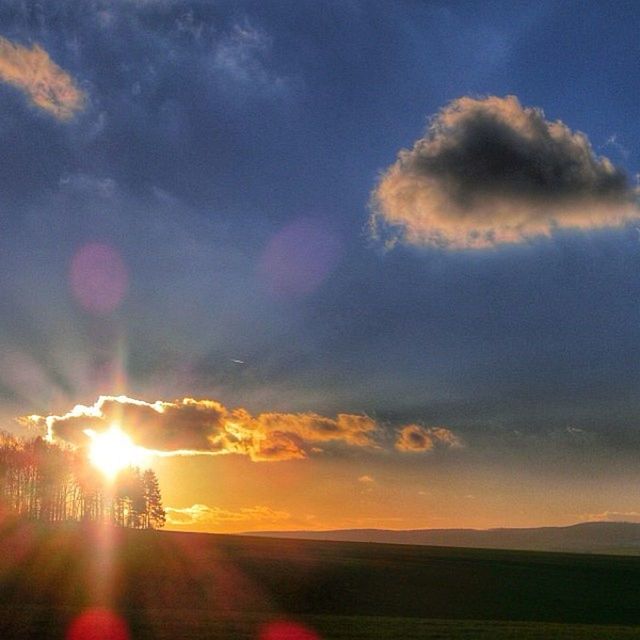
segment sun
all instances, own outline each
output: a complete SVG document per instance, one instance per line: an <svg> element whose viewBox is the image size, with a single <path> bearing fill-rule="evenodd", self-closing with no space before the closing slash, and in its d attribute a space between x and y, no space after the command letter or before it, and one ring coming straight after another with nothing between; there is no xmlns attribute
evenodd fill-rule
<svg viewBox="0 0 640 640"><path fill-rule="evenodd" d="M107 431L97 432L91 429L87 429L83 432L91 439L88 456L91 463L109 479L113 480L121 470L133 466L141 466L145 461L147 455L144 449L135 445L129 436L121 430L118 425L112 425Z"/></svg>

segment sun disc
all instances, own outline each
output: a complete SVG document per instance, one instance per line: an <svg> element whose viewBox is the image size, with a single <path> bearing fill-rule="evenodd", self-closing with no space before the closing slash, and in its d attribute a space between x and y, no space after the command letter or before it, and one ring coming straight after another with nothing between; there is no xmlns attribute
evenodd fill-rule
<svg viewBox="0 0 640 640"><path fill-rule="evenodd" d="M121 470L133 466L141 466L145 461L145 450L135 445L129 436L116 425L112 425L107 431L99 433L89 429L84 431L91 439L88 456L91 463L109 479L114 479Z"/></svg>

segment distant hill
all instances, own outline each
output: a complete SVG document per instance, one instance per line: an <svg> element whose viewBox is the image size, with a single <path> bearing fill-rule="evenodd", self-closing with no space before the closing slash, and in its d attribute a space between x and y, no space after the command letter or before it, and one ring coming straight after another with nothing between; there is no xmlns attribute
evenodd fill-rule
<svg viewBox="0 0 640 640"><path fill-rule="evenodd" d="M634 555L640 555L640 523L618 522L590 522L561 527L515 528L500 528L484 530L468 529L428 529L408 530L352 529L321 531L272 531L250 532L245 535L302 539L353 542L370 542L394 544L424 545L486 549L500 549Z"/></svg>

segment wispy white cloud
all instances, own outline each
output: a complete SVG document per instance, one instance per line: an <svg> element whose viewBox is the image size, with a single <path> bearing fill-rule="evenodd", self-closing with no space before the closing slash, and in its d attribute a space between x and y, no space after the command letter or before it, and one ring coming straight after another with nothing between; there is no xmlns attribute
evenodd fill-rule
<svg viewBox="0 0 640 640"><path fill-rule="evenodd" d="M291 79L277 74L270 68L269 61L270 52L272 47L272 39L265 31L246 22L242 24L237 23L216 42L213 49L211 67L214 72L234 83L235 87L248 89L274 95L287 93L291 87Z"/></svg>

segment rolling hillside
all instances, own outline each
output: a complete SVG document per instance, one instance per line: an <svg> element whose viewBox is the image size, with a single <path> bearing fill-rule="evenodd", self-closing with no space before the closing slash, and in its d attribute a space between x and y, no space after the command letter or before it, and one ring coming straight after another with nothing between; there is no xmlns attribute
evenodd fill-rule
<svg viewBox="0 0 640 640"><path fill-rule="evenodd" d="M440 546L488 549L503 549L634 555L640 554L640 524L624 522L591 522L562 527L518 528L504 528L484 530L464 529L433 529L411 530L355 529L320 531L275 531L251 532L246 535L302 539Z"/></svg>

